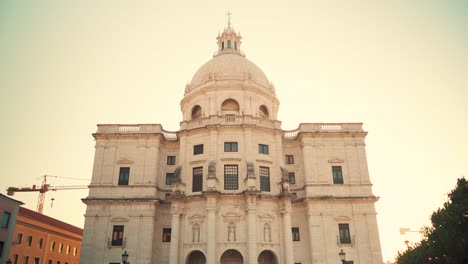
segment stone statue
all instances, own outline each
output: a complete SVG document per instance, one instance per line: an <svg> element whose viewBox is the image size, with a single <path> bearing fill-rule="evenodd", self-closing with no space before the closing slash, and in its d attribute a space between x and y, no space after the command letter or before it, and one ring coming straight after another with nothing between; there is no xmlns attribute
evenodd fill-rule
<svg viewBox="0 0 468 264"><path fill-rule="evenodd" d="M290 193L289 184L289 173L287 169L283 167L281 167L281 173L282 177L281 178L281 182L282 192L285 193Z"/></svg>
<svg viewBox="0 0 468 264"><path fill-rule="evenodd" d="M284 181L289 182L289 172L285 167L281 167L281 173L282 177L281 181L284 182Z"/></svg>
<svg viewBox="0 0 468 264"><path fill-rule="evenodd" d="M234 241L232 242L236 241L236 227L234 223L232 222L230 222L228 226L228 241Z"/></svg>
<svg viewBox="0 0 468 264"><path fill-rule="evenodd" d="M181 183L182 181L181 179L182 167L180 164L175 170L173 174L173 183Z"/></svg>
<svg viewBox="0 0 468 264"><path fill-rule="evenodd" d="M264 242L271 242L271 228L269 224L267 223L265 223L264 226Z"/></svg>
<svg viewBox="0 0 468 264"><path fill-rule="evenodd" d="M193 223L192 230L192 242L197 243L199 242L200 234L200 228L199 224L195 223L194 225Z"/></svg>
<svg viewBox="0 0 468 264"><path fill-rule="evenodd" d="M216 162L214 161L210 161L208 168L208 177L216 177Z"/></svg>
<svg viewBox="0 0 468 264"><path fill-rule="evenodd" d="M252 162L247 162L247 178L255 178L254 165L254 163Z"/></svg>

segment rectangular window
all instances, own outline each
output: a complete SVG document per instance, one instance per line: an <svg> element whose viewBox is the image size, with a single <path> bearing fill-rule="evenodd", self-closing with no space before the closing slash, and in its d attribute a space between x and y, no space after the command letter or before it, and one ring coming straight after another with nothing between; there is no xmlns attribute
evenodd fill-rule
<svg viewBox="0 0 468 264"><path fill-rule="evenodd" d="M77 254L78 248L76 247L74 247L73 252L73 256L76 256Z"/></svg>
<svg viewBox="0 0 468 264"><path fill-rule="evenodd" d="M48 262L48 264L53 264L53 260L49 259Z"/></svg>
<svg viewBox="0 0 468 264"><path fill-rule="evenodd" d="M1 224L0 228L6 229L8 228L11 215L11 213L5 211L2 217Z"/></svg>
<svg viewBox="0 0 468 264"><path fill-rule="evenodd" d="M333 182L335 184L343 184L343 183L342 166L332 166Z"/></svg>
<svg viewBox="0 0 468 264"><path fill-rule="evenodd" d="M293 227L292 230L292 240L295 241L300 241L300 236L299 227Z"/></svg>
<svg viewBox="0 0 468 264"><path fill-rule="evenodd" d="M19 255L18 254L14 254L13 257L13 264L18 264Z"/></svg>
<svg viewBox="0 0 468 264"><path fill-rule="evenodd" d="M174 156L167 156L167 165L175 165L176 161L176 157Z"/></svg>
<svg viewBox="0 0 468 264"><path fill-rule="evenodd" d="M67 245L66 252L67 255L71 254L70 253L70 247L71 246Z"/></svg>
<svg viewBox="0 0 468 264"><path fill-rule="evenodd" d="M33 238L32 236L28 236L27 240L27 244L25 244L29 247L31 247Z"/></svg>
<svg viewBox="0 0 468 264"><path fill-rule="evenodd" d="M263 191L270 192L270 180L269 167L260 167L260 190Z"/></svg>
<svg viewBox="0 0 468 264"><path fill-rule="evenodd" d="M38 243L38 248L41 249L42 249L43 243L43 238L39 238Z"/></svg>
<svg viewBox="0 0 468 264"><path fill-rule="evenodd" d="M168 185L172 185L173 181L173 179L174 173L166 173L166 179L165 184Z"/></svg>
<svg viewBox="0 0 468 264"><path fill-rule="evenodd" d="M29 262L29 256L24 256L24 264L28 264Z"/></svg>
<svg viewBox="0 0 468 264"><path fill-rule="evenodd" d="M193 148L193 155L196 155L203 154L204 150L204 148L203 144L198 144L200 145L194 145Z"/></svg>
<svg viewBox="0 0 468 264"><path fill-rule="evenodd" d="M289 182L290 184L294 184L296 183L295 178L295 172L289 172L288 174L289 178Z"/></svg>
<svg viewBox="0 0 468 264"><path fill-rule="evenodd" d="M111 245L114 246L122 246L123 244L123 240L124 226L122 225L114 225L113 227L113 231Z"/></svg>
<svg viewBox="0 0 468 264"><path fill-rule="evenodd" d="M36 257L35 256L34 263L35 264L40 264L40 258Z"/></svg>
<svg viewBox="0 0 468 264"><path fill-rule="evenodd" d="M339 234L340 244L351 244L351 240L349 228L349 224L339 224Z"/></svg>
<svg viewBox="0 0 468 264"><path fill-rule="evenodd" d="M294 164L294 156L292 155L285 155L285 163L288 164Z"/></svg>
<svg viewBox="0 0 468 264"><path fill-rule="evenodd" d="M52 241L50 247L50 251L55 251L55 243L56 245L55 241Z"/></svg>
<svg viewBox="0 0 468 264"><path fill-rule="evenodd" d="M262 154L269 154L269 146L264 144L260 144L258 145L259 151L259 153Z"/></svg>
<svg viewBox="0 0 468 264"><path fill-rule="evenodd" d="M238 143L236 142L225 142L224 145L224 152L238 152Z"/></svg>
<svg viewBox="0 0 468 264"><path fill-rule="evenodd" d="M2 258L3 254L4 242L2 241L0 241L0 260Z"/></svg>
<svg viewBox="0 0 468 264"><path fill-rule="evenodd" d="M201 192L203 188L203 167L197 167L193 168L193 177L192 188L192 192Z"/></svg>
<svg viewBox="0 0 468 264"><path fill-rule="evenodd" d="M17 243L19 245L23 244L22 243L23 234L22 233L18 233L17 236L16 244Z"/></svg>
<svg viewBox="0 0 468 264"><path fill-rule="evenodd" d="M120 167L119 176L118 186L119 185L128 185L129 183L129 178L130 168L128 167Z"/></svg>
<svg viewBox="0 0 468 264"><path fill-rule="evenodd" d="M171 242L171 228L163 228L162 242Z"/></svg>
<svg viewBox="0 0 468 264"><path fill-rule="evenodd" d="M227 190L238 190L238 165L224 165L224 189Z"/></svg>
<svg viewBox="0 0 468 264"><path fill-rule="evenodd" d="M61 243L60 242L58 252L61 253L63 252L63 244Z"/></svg>

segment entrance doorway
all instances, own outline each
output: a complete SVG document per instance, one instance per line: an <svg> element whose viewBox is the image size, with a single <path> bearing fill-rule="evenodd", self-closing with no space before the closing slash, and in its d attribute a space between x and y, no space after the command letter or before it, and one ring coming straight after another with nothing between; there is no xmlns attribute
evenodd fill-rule
<svg viewBox="0 0 468 264"><path fill-rule="evenodd" d="M271 252L273 251L268 250L264 250L259 256L258 259L258 263L261 264L277 264L277 261L275 255Z"/></svg>
<svg viewBox="0 0 468 264"><path fill-rule="evenodd" d="M206 259L204 254L200 251L196 250L197 251L192 251L187 258L187 264L206 264Z"/></svg>
<svg viewBox="0 0 468 264"><path fill-rule="evenodd" d="M225 251L221 257L221 264L243 264L243 258L239 251L231 249L226 251Z"/></svg>

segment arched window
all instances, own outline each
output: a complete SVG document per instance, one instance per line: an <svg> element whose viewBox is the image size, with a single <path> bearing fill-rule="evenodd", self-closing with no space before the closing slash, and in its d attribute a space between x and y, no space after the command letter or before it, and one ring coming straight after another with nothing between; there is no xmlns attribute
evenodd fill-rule
<svg viewBox="0 0 468 264"><path fill-rule="evenodd" d="M192 108L192 113L191 115L192 119L197 119L202 117L202 108L198 105L197 105Z"/></svg>
<svg viewBox="0 0 468 264"><path fill-rule="evenodd" d="M259 116L263 118L267 118L269 117L269 113L267 107L265 105L261 105L259 108Z"/></svg>
<svg viewBox="0 0 468 264"><path fill-rule="evenodd" d="M236 100L231 99L227 99L222 103L221 108L222 111L239 111L239 105Z"/></svg>

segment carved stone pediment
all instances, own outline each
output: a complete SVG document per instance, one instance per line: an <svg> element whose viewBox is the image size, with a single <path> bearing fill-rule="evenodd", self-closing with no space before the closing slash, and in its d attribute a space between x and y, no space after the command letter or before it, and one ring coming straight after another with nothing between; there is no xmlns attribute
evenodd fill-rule
<svg viewBox="0 0 468 264"><path fill-rule="evenodd" d="M335 217L333 218L337 221L350 221L351 219L350 217L344 216L337 216L339 217Z"/></svg>
<svg viewBox="0 0 468 264"><path fill-rule="evenodd" d="M259 216L257 217L259 217L261 221L266 222L271 222L273 219L274 218L273 215L266 213L261 213L257 215Z"/></svg>
<svg viewBox="0 0 468 264"><path fill-rule="evenodd" d="M203 223L204 221L205 216L201 214L197 213L193 214L188 217L190 223Z"/></svg>
<svg viewBox="0 0 468 264"><path fill-rule="evenodd" d="M223 214L223 218L224 222L239 222L242 215L237 213L232 212L228 212L228 213Z"/></svg>
<svg viewBox="0 0 468 264"><path fill-rule="evenodd" d="M134 162L124 157L120 159L115 163L118 164L122 165L125 164L134 164Z"/></svg>
<svg viewBox="0 0 468 264"><path fill-rule="evenodd" d="M121 217L114 217L116 218L111 218L111 222L128 222L129 220L129 219Z"/></svg>
<svg viewBox="0 0 468 264"><path fill-rule="evenodd" d="M339 158L333 158L327 161L330 163L344 163L344 160Z"/></svg>

